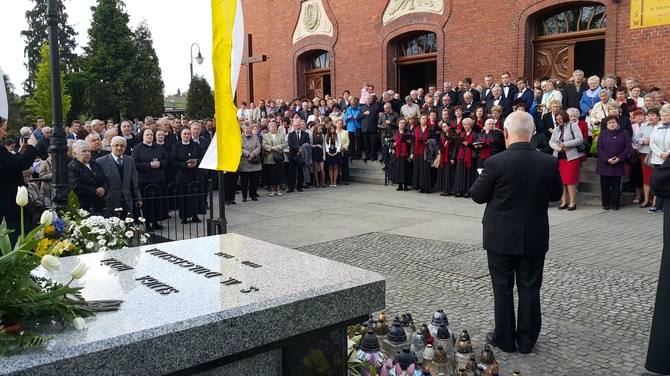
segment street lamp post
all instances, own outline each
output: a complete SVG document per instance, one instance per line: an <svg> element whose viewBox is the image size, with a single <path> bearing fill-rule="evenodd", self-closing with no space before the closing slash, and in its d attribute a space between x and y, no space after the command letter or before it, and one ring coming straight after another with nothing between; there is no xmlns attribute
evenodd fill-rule
<svg viewBox="0 0 670 376"><path fill-rule="evenodd" d="M49 0L47 8L46 20L49 27L50 71L52 106L52 124L53 134L50 143L49 150L52 154L53 168L53 205L55 210L63 210L67 208L69 188L67 161L67 143L62 116L62 105L60 75L60 66L58 32L58 0Z"/></svg>
<svg viewBox="0 0 670 376"><path fill-rule="evenodd" d="M191 46L190 51L190 58L191 56L190 65L190 81L191 87L189 87L189 92L192 90L193 78L194 77L193 72L193 57L194 59L193 50L193 46L197 46L198 50L197 57L196 55L195 59L199 66L203 63L204 59L201 54L199 45L197 43L193 43Z"/></svg>

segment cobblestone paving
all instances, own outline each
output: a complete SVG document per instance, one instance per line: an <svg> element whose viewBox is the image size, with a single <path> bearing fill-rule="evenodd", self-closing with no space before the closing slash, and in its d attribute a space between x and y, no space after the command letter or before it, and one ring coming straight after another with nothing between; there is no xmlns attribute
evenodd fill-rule
<svg viewBox="0 0 670 376"><path fill-rule="evenodd" d="M552 246L546 262L542 293L543 325L539 340L532 354L507 354L493 349L501 365L501 375L510 375L515 368L525 375L642 375L644 363L657 281L658 260L632 264L632 259L643 260L653 254L660 257L658 237L650 241L649 234L617 237L615 231L598 231L604 220L598 215L580 219L580 226L560 226L552 231ZM375 232L301 247L298 250L379 272L387 278L386 313L390 317L411 311L416 323L427 323L435 309L442 308L448 315L451 327L456 331L467 329L471 334L477 353L483 346L485 333L493 328L493 310L492 291L486 263L486 254L480 245L469 245L379 232ZM585 243L588 238L593 251L581 256L575 250ZM626 220L634 220L643 215L628 211ZM631 256L631 249L641 248L641 252ZM616 218L608 217L607 223L616 223ZM660 229L656 229L652 235L658 236Z"/></svg>

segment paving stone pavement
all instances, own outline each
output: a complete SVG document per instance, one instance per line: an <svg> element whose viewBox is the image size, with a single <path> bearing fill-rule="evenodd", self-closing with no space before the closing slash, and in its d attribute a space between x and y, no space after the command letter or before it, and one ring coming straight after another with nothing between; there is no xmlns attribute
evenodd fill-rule
<svg viewBox="0 0 670 376"><path fill-rule="evenodd" d="M468 200L406 192L394 192L392 187L353 184L348 187L307 191L299 195L291 194L279 199L266 197L254 205L238 205L228 212L229 230L381 273L387 278L386 313L390 317L411 311L416 323L427 323L436 308L444 309L454 330L468 329L477 352L483 347L485 333L493 328L493 299L485 252L481 247L481 217L484 207ZM662 216L649 214L635 207L624 207L618 212L605 212L599 207L580 207L570 214L550 207L551 239L546 261L542 293L543 325L537 345L531 354L507 354L493 349L501 365L501 375L510 375L515 368L525 375L645 375L644 367L662 247Z"/></svg>

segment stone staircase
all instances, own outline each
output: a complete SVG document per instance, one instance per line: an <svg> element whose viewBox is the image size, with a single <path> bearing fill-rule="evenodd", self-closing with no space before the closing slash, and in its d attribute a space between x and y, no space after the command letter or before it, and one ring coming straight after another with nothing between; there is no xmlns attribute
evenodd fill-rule
<svg viewBox="0 0 670 376"><path fill-rule="evenodd" d="M355 182L371 184L384 185L385 181L385 171L383 170L384 164L377 161L370 161L364 162L361 160L350 161L349 160L350 176L350 181ZM390 179L387 184L391 184Z"/></svg>
<svg viewBox="0 0 670 376"><path fill-rule="evenodd" d="M600 177L595 173L596 163L596 158L588 158L582 165L580 175L580 181L578 186L577 203L579 205L586 205L601 206L602 204L601 198ZM624 176L622 179L622 191L620 201L621 206L632 204L635 194L628 192L629 182L628 176Z"/></svg>
<svg viewBox="0 0 670 376"><path fill-rule="evenodd" d="M599 175L595 174L596 162L596 158L589 158L587 161L582 163L582 168L580 174L580 182L578 186L577 205L586 205L601 206L600 180ZM380 185L384 185L385 181L385 174L383 170L383 164L377 161L372 161L364 162L361 160L349 161L350 171L350 181L355 182ZM620 206L632 204L635 194L628 192L629 178L625 175L622 179L622 190ZM387 184L392 184L389 180Z"/></svg>

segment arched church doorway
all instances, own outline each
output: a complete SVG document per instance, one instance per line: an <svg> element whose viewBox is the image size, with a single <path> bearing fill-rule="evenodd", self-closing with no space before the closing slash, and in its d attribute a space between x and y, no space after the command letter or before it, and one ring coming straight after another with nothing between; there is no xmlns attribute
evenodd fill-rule
<svg viewBox="0 0 670 376"><path fill-rule="evenodd" d="M304 91L306 98L311 99L316 98L314 97L324 98L325 94L331 94L331 80L330 53L322 50L317 51L311 51L305 54L300 60L302 60L304 64Z"/></svg>
<svg viewBox="0 0 670 376"><path fill-rule="evenodd" d="M542 15L535 21L535 35L533 40L534 50L534 61L533 78L553 77L564 81L571 77L574 70L579 69L584 70L586 78L594 74L603 77L605 62L606 7L602 5L588 5L577 7L555 9Z"/></svg>
<svg viewBox="0 0 670 376"><path fill-rule="evenodd" d="M437 75L437 61L438 43L436 34L423 31L404 35L397 39L396 46L396 91L403 96L408 95L411 90L421 87L427 91L428 85L436 83Z"/></svg>

